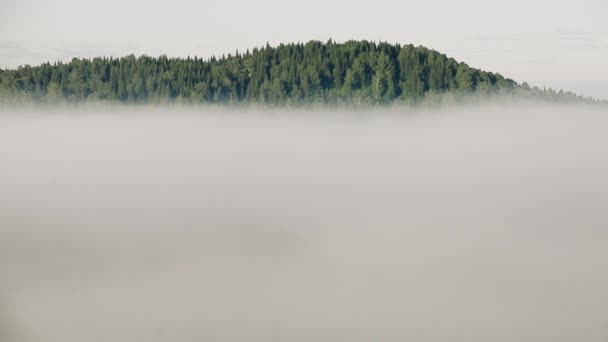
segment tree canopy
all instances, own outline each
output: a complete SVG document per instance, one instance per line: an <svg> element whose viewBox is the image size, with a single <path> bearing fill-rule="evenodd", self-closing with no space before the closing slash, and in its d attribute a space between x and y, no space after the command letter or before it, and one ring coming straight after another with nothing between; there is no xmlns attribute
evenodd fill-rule
<svg viewBox="0 0 608 342"><path fill-rule="evenodd" d="M499 74L476 69L436 51L421 47L380 42L358 41L336 43L331 41L325 42L314 41L256 48L250 51L205 59L134 56L115 58L98 57L93 59L75 58L68 62L45 63L35 67L23 66L13 70L0 70L0 97L44 102L63 101L71 102L90 101L107 101L129 103L164 103L173 102L196 103L253 103L265 105L318 104L387 104L401 101L414 103L432 94L461 93L493 94L521 92L550 99L587 100L574 94L531 88L526 84L521 85Z"/></svg>

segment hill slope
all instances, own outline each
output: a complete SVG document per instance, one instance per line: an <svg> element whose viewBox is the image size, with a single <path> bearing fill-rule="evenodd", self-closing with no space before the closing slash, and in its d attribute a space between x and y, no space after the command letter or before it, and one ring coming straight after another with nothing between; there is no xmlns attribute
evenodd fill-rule
<svg viewBox="0 0 608 342"><path fill-rule="evenodd" d="M162 103L171 102L200 103L230 103L289 104L332 103L369 104L401 102L414 103L432 94L464 94L472 92L485 95L522 93L538 97L571 101L593 101L568 93L533 89L497 74L472 68L440 53L423 47L363 41L351 41L337 44L330 41L326 43L312 41L305 44L290 44L273 47L268 46L243 53L204 60L197 58L138 57L75 59L68 63L47 63L34 67L26 66L13 70L0 70L0 96L17 101L40 101L44 102L65 101L72 102L97 100L133 103Z"/></svg>

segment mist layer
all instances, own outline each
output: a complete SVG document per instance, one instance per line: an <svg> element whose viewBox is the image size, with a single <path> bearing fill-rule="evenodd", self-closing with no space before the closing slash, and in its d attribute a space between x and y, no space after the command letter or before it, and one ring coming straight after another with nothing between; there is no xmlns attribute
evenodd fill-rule
<svg viewBox="0 0 608 342"><path fill-rule="evenodd" d="M189 110L119 108L59 112L3 113L0 122L0 336L3 341L406 341L605 341L608 336L608 229L608 180L608 117L598 110L574 106L525 106L503 108L493 107L422 113L346 113Z"/></svg>

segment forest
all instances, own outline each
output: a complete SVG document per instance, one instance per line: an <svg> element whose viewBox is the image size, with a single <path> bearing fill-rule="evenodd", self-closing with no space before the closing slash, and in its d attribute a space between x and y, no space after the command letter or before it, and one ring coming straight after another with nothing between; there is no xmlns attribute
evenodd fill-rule
<svg viewBox="0 0 608 342"><path fill-rule="evenodd" d="M131 55L120 58L97 57L92 59L74 58L69 62L44 63L38 66L22 66L13 70L0 70L0 98L5 102L75 103L80 102L161 103L257 104L264 105L346 104L354 105L408 103L413 104L431 98L439 98L443 95L518 95L558 102L600 102L568 92L534 88L525 83L520 84L499 74L476 69L436 51L419 46L359 41L329 42L312 41L305 43L282 44L275 47L267 46L232 54L204 59L196 57L179 58L140 56Z"/></svg>

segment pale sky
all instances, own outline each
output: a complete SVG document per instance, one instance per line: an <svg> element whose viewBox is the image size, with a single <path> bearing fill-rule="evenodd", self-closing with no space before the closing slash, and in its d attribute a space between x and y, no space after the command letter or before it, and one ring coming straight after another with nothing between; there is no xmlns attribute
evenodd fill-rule
<svg viewBox="0 0 608 342"><path fill-rule="evenodd" d="M502 1L480 0L409 0L339 1L320 0L296 1L261 0L206 1L174 0L170 1L122 0L91 1L81 0L0 0L0 68L9 68L24 64L38 64L45 61L68 60L73 57L120 56L132 53L137 54L206 57L271 43L334 39L338 41L353 39L379 40L427 46L481 69L498 72L519 82L568 90L608 100L608 0L518 0Z"/></svg>

